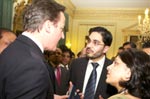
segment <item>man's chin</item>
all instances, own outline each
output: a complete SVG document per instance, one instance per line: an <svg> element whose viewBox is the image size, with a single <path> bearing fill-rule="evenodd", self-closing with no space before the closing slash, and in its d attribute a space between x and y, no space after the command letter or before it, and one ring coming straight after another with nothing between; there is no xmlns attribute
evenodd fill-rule
<svg viewBox="0 0 150 99"><path fill-rule="evenodd" d="M90 59L96 59L100 57L100 55L88 54L87 53L87 57Z"/></svg>
<svg viewBox="0 0 150 99"><path fill-rule="evenodd" d="M89 58L93 58L93 54L87 54L88 59Z"/></svg>

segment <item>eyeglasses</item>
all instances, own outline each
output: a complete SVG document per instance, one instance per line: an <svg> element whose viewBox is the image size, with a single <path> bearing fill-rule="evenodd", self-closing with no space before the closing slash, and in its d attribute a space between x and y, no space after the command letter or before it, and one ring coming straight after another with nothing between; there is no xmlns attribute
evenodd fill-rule
<svg viewBox="0 0 150 99"><path fill-rule="evenodd" d="M101 46L105 45L99 42L101 41L96 40L93 40L93 41L89 38L86 39L86 44L87 44L91 43L95 46L103 45Z"/></svg>

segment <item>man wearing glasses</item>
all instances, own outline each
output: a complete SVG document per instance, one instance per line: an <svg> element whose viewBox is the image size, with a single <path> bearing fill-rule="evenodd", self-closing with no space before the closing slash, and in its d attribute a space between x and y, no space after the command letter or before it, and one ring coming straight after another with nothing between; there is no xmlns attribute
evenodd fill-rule
<svg viewBox="0 0 150 99"><path fill-rule="evenodd" d="M94 27L89 30L89 35L87 38L86 43L86 57L80 58L77 59L73 61L70 67L71 67L70 74L71 72L71 78L70 78L74 86L82 92L84 99L98 99L102 98L106 99L111 95L116 93L116 89L113 87L109 85L105 82L107 70L106 71L107 66L111 64L113 62L107 58L106 55L106 54L110 47L112 42L112 36L110 32L106 29L102 27Z"/></svg>

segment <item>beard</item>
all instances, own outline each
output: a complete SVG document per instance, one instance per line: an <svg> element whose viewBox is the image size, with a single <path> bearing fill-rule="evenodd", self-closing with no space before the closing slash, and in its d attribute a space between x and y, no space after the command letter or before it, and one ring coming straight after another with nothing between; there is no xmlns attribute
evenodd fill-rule
<svg viewBox="0 0 150 99"><path fill-rule="evenodd" d="M104 55L100 52L98 52L94 54L92 53L87 53L86 56L90 59L96 59L101 57L102 56Z"/></svg>
<svg viewBox="0 0 150 99"><path fill-rule="evenodd" d="M90 59L97 59L103 56L104 54L102 51L104 50L100 50L94 53L92 49L88 47L86 50L86 56Z"/></svg>
<svg viewBox="0 0 150 99"><path fill-rule="evenodd" d="M96 59L101 57L103 55L101 53L98 53L94 54L87 54L87 57L90 59Z"/></svg>

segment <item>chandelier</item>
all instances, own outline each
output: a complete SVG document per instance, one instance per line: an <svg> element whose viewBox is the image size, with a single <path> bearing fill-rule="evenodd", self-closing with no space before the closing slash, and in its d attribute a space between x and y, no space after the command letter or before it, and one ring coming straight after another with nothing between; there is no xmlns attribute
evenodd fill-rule
<svg viewBox="0 0 150 99"><path fill-rule="evenodd" d="M149 9L147 7L145 11L145 15L143 19L143 21L141 15L138 16L138 30L140 31L140 35L139 38L140 42L145 42L149 40L150 40L150 19L148 13L149 13Z"/></svg>

